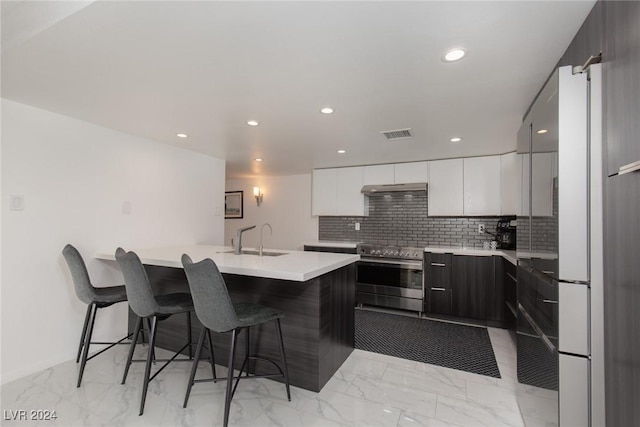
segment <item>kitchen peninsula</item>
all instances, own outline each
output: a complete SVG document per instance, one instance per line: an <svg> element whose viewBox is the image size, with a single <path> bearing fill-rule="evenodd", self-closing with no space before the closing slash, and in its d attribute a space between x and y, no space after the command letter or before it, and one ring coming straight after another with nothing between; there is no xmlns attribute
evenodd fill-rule
<svg viewBox="0 0 640 427"><path fill-rule="evenodd" d="M354 345L355 264L359 255L277 250L264 251L264 256L258 256L256 251L246 251L240 255L234 255L231 247L196 245L190 246L159 248L124 248L136 252L144 265L155 293L188 292L188 284L180 260L184 252L196 262L208 257L215 261L224 277L233 302L252 302L275 308L286 314L281 324L288 362L291 384L313 391L319 391L352 352ZM174 316L159 324L157 346L174 350L180 349L184 342L186 321L183 316ZM252 333L251 345L260 355L277 358L279 353L275 328L261 326L260 333ZM220 335L214 337L216 363L226 365L228 352L228 337ZM112 252L98 253L95 258L115 262L115 247ZM193 336L198 336L201 325L193 314ZM134 316L130 310L129 329L133 328ZM244 335L240 334L239 346L244 349ZM255 366L257 372L271 367Z"/></svg>

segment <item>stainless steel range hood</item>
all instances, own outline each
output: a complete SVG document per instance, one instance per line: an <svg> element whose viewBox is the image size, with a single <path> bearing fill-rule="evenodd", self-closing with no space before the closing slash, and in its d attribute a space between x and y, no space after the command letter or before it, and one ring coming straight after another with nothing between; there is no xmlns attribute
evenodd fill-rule
<svg viewBox="0 0 640 427"><path fill-rule="evenodd" d="M417 191L421 191L426 192L427 188L427 183L408 183L404 184L399 184L377 185L366 185L362 188L361 192L366 195L373 195L378 193L387 192L396 192Z"/></svg>

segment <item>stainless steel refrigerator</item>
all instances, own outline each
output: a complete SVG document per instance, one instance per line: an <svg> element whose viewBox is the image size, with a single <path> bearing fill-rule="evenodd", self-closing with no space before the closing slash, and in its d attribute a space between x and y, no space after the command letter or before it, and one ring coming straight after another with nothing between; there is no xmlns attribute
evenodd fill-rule
<svg viewBox="0 0 640 427"><path fill-rule="evenodd" d="M602 287L602 163L601 134L600 65L593 65L586 70L567 66L556 70L542 89L528 113L518 134L518 153L522 163L522 210L518 218L517 335L517 380L522 384L539 388L544 399L538 408L532 407L531 399L521 405L526 422L528 416L546 425L558 424L564 427L593 425L594 409L600 408L600 386L593 383L594 378L600 378L602 343L601 293Z"/></svg>

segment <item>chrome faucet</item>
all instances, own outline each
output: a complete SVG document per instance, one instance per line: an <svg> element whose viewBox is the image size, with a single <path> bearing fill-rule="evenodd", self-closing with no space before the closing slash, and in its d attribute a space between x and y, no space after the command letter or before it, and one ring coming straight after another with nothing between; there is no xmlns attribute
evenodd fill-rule
<svg viewBox="0 0 640 427"><path fill-rule="evenodd" d="M261 227L260 237L259 246L259 256L263 256L263 231L265 226L268 226L270 230L270 235L272 235L272 228L270 224L268 223L264 223Z"/></svg>
<svg viewBox="0 0 640 427"><path fill-rule="evenodd" d="M256 227L255 225L237 229L236 240L236 244L234 250L234 254L236 255L240 255L242 250L242 233L246 231L250 230Z"/></svg>

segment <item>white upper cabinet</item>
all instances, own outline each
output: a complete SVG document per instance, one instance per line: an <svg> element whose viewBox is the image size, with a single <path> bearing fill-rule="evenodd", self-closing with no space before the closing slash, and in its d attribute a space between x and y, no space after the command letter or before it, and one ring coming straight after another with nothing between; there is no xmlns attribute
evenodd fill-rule
<svg viewBox="0 0 640 427"><path fill-rule="evenodd" d="M382 164L384 165L379 165L363 166L363 185L385 185L394 183L394 164Z"/></svg>
<svg viewBox="0 0 640 427"><path fill-rule="evenodd" d="M336 210L337 202L336 196L337 186L337 169L319 169L313 170L312 185L312 215L334 215Z"/></svg>
<svg viewBox="0 0 640 427"><path fill-rule="evenodd" d="M429 178L429 161L423 161L421 162L399 163L395 165L394 183L396 184L417 183L428 182Z"/></svg>
<svg viewBox="0 0 640 427"><path fill-rule="evenodd" d="M464 214L463 205L463 159L452 159L448 160L429 161L428 200L428 216L461 216Z"/></svg>
<svg viewBox="0 0 640 427"><path fill-rule="evenodd" d="M501 172L501 194L502 198L501 207L501 215L519 215L521 212L521 200L522 172L521 157L514 152L500 156Z"/></svg>
<svg viewBox="0 0 640 427"><path fill-rule="evenodd" d="M363 216L368 215L368 210L365 202L365 198L361 191L363 185L364 167L354 167L352 168L343 168L317 169L313 171L312 194L312 215L335 216Z"/></svg>
<svg viewBox="0 0 640 427"><path fill-rule="evenodd" d="M336 192L337 202L336 211L335 215L356 216L361 216L368 215L368 210L365 205L365 197L361 192L363 185L364 167L351 167L347 168L337 168L337 183L338 187Z"/></svg>
<svg viewBox="0 0 640 427"><path fill-rule="evenodd" d="M465 216L494 215L501 215L501 167L500 156L487 156L481 157L467 158L463 159L464 171L463 179L464 197L464 204L463 211Z"/></svg>

